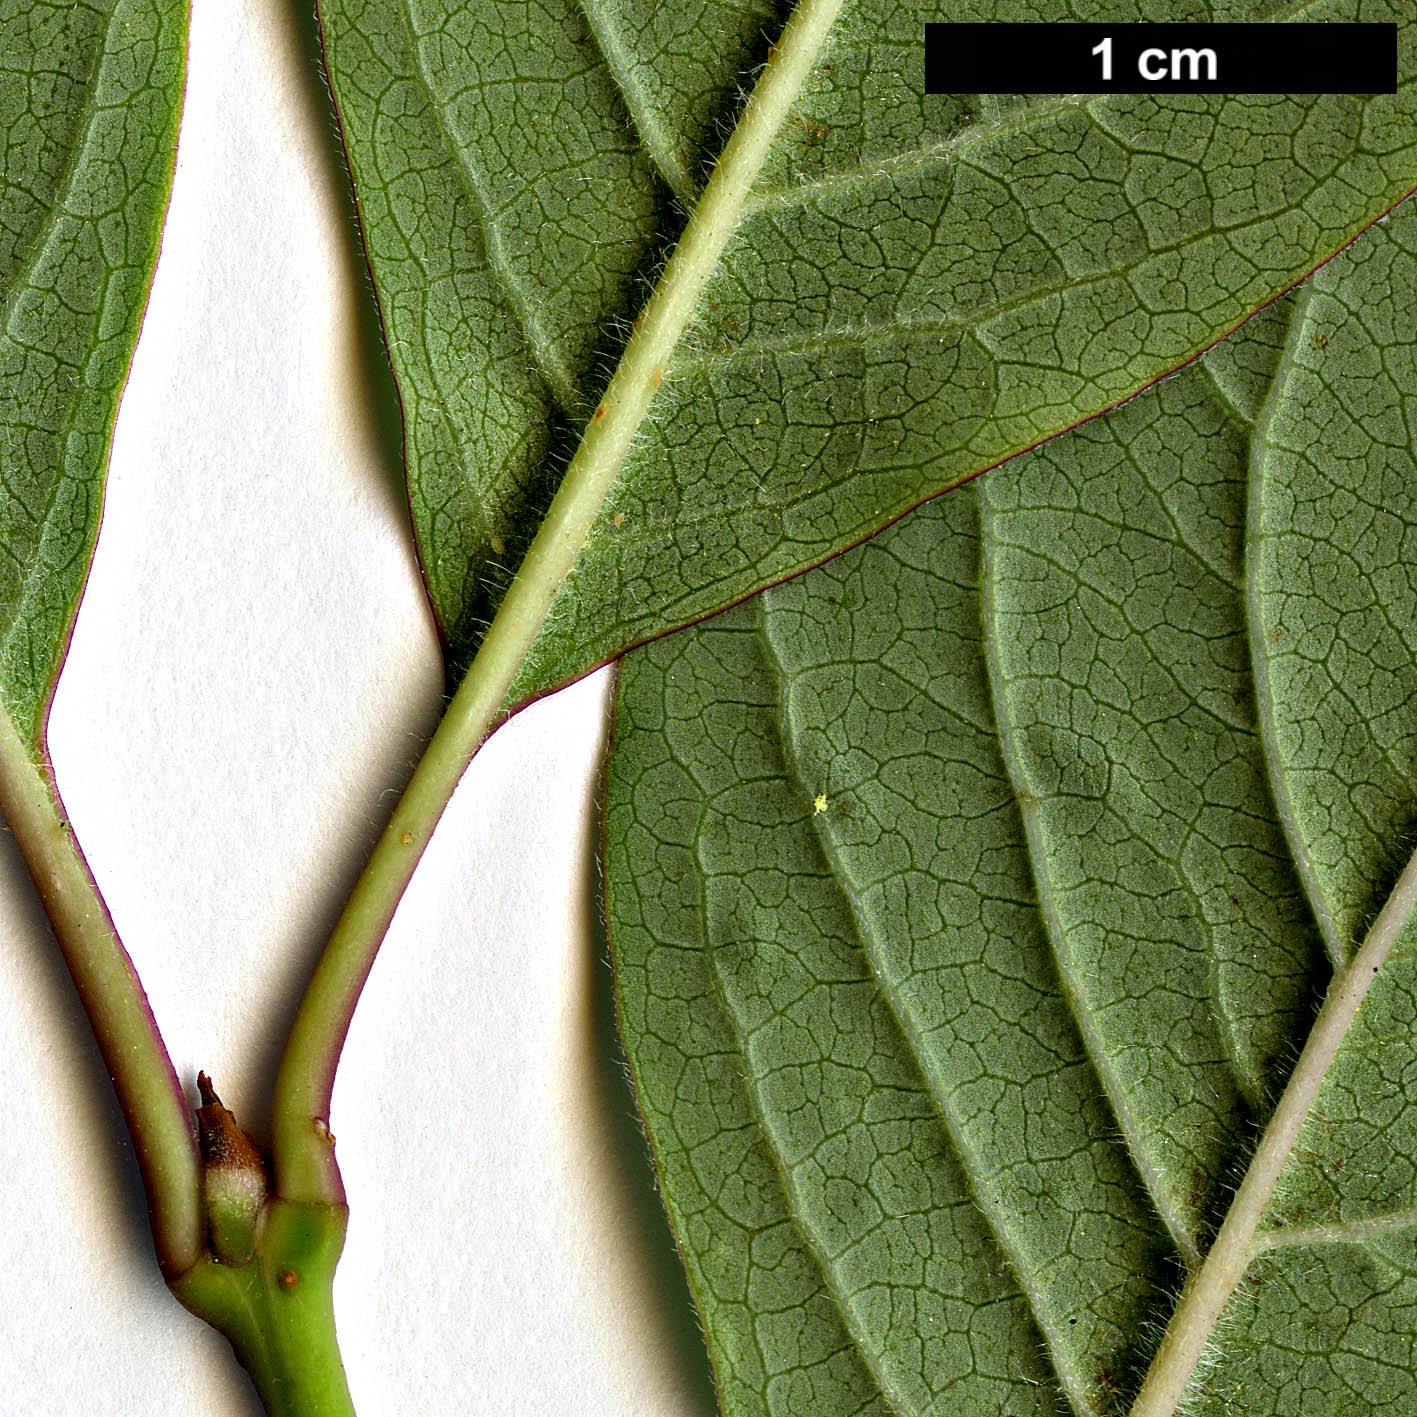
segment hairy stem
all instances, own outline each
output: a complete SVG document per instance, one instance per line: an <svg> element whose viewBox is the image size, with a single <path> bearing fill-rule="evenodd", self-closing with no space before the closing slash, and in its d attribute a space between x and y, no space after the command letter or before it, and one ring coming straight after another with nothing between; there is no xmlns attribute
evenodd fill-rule
<svg viewBox="0 0 1417 1417"><path fill-rule="evenodd" d="M116 932L100 894L62 812L50 772L0 708L0 806L38 892L116 1090L145 1183L156 1250L164 1274L170 1278L195 1265L204 1245L200 1209L200 1164L193 1120L133 965Z"/></svg>
<svg viewBox="0 0 1417 1417"><path fill-rule="evenodd" d="M1183 1293L1131 1411L1131 1417L1172 1417L1222 1310L1257 1248L1255 1232L1322 1082L1370 986L1417 903L1417 856L1414 852L1357 954L1333 979L1302 1054L1277 1105L1206 1260Z"/></svg>
<svg viewBox="0 0 1417 1417"><path fill-rule="evenodd" d="M510 685L579 552L649 406L706 281L741 216L746 196L829 31L842 0L800 0L775 48L595 411L546 516L469 669L355 887L314 972L291 1032L277 1079L273 1118L277 1191L288 1199L340 1202L343 1196L327 1123L335 1071L354 1008L400 898L461 775L501 714Z"/></svg>

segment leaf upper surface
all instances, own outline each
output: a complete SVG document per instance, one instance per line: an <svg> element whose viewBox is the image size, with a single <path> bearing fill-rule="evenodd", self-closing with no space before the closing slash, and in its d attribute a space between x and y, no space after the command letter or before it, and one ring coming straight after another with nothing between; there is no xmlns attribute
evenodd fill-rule
<svg viewBox="0 0 1417 1417"><path fill-rule="evenodd" d="M847 7L772 155L588 543L511 695L519 703L644 640L822 560L940 490L1125 398L1203 349L1329 254L1417 183L1417 99L1411 38L1404 39L1397 96L1206 98L924 96L922 36L930 5L860 1ZM489 0L326 0L322 12L327 57L405 417L411 504L427 581L456 675L471 655L643 299L736 112L738 86L782 23L775 6L735 0L683 9L600 0L493 5ZM1303 17L1392 19L1386 0L1316 0ZM1070 6L1000 6L977 18L1077 18ZM1176 4L1160 18L1209 18L1207 6ZM1263 15L1269 7L1227 7L1225 19Z"/></svg>
<svg viewBox="0 0 1417 1417"><path fill-rule="evenodd" d="M1177 377L925 508L845 556L698 627L635 651L623 663L607 801L607 897L624 1035L669 1210L703 1315L726 1413L847 1412L874 1399L901 1413L1124 1411L1183 1276L1208 1245L1334 967L1320 922L1348 901L1343 948L1391 888L1416 800L1405 764L1417 607L1403 566L1413 517L1417 211L1408 203L1291 295ZM1214 1337L1215 1356L1188 1410L1258 1417L1404 1409L1415 1386L1410 1337L1417 1236L1413 950L1409 938L1374 984L1280 1180L1245 1284ZM850 1351L859 1362L836 1405L796 1399ZM802 1344L793 1310L805 1294L822 1317Z"/></svg>
<svg viewBox="0 0 1417 1417"><path fill-rule="evenodd" d="M0 697L20 732L37 746L98 531L110 433L152 274L171 180L184 69L186 6L178 0L99 0L82 4L0 0L0 295L5 305L0 335L0 636Z"/></svg>

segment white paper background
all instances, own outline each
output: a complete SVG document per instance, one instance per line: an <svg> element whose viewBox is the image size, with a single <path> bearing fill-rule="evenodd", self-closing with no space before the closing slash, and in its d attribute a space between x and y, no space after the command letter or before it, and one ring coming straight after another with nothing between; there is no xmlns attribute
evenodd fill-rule
<svg viewBox="0 0 1417 1417"><path fill-rule="evenodd" d="M68 809L186 1084L204 1067L237 1115L263 1133L274 1066L301 982L441 703L441 664L404 522L396 449L375 414L362 268L310 45L287 0L195 0L186 114L163 256L117 428L103 535L51 724L51 746ZM335 1293L342 1346L361 1415L577 1413L579 1417L701 1417L714 1409L613 1053L592 891L595 785L609 684L603 673L532 708L499 733L466 777L400 910L353 1025L332 1114L353 1216ZM156 1274L136 1174L96 1051L11 844L0 853L0 1068L3 1072L0 1413L252 1417L260 1410L222 1341L175 1305Z"/></svg>

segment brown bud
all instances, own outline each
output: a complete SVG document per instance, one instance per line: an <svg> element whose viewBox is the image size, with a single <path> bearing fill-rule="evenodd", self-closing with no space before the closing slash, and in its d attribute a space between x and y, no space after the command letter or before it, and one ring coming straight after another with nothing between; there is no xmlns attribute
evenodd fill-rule
<svg viewBox="0 0 1417 1417"><path fill-rule="evenodd" d="M254 1250L256 1225L267 1187L266 1168L257 1147L237 1124L232 1113L221 1104L206 1073L198 1073L198 1087L203 1105L196 1111L204 1169L204 1189L209 1241L212 1252L221 1263L240 1266L249 1260Z"/></svg>

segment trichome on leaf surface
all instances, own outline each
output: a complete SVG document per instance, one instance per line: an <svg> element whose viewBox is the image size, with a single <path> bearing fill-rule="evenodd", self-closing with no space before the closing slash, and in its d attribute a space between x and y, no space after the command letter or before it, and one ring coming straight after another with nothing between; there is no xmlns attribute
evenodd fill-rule
<svg viewBox="0 0 1417 1417"><path fill-rule="evenodd" d="M1417 63L1404 33L1395 96L923 96L924 21L1025 18L1010 7L727 3L327 0L319 14L326 65L404 421L409 506L430 599L446 641L452 700L312 975L279 1071L264 1162L202 1084L203 1140L60 806L44 726L96 536L109 436L156 254L180 107L186 10L178 0L116 0L84 7L3 0L4 459L0 795L111 1069L145 1175L160 1265L177 1296L229 1336L271 1414L351 1413L329 1298L346 1215L328 1108L344 1033L397 903L470 756L509 712L606 661L624 655L605 791L605 896L626 1054L726 1414L810 1414L1334 1414L1417 1406L1417 1197L1411 848L1417 690L1417 214ZM1149 5L1144 19L1400 20L1381 0L1296 6ZM1045 3L1027 19L1122 18Z"/></svg>

